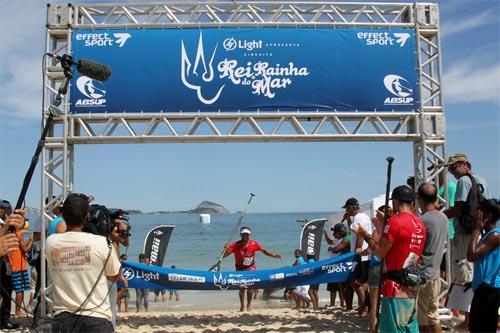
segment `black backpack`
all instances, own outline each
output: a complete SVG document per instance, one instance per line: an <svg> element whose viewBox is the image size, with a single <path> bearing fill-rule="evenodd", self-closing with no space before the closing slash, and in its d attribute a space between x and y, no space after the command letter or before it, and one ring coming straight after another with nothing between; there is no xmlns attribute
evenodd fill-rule
<svg viewBox="0 0 500 333"><path fill-rule="evenodd" d="M484 191L484 188L482 184L478 184L474 177L470 174L465 174L470 178L472 185L466 199L465 205L458 219L460 224L468 234L471 234L474 228L474 221L475 215L479 207L479 204L485 200L483 195Z"/></svg>

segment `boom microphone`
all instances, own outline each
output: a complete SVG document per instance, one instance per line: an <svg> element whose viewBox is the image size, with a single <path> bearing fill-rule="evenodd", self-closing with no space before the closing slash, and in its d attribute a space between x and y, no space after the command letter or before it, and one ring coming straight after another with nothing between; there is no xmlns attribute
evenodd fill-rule
<svg viewBox="0 0 500 333"><path fill-rule="evenodd" d="M61 62L62 67L68 71L71 66L76 65L76 69L82 74L87 77L101 81L106 81L110 77L111 73L111 69L109 66L87 59L83 59L78 61L74 61L71 55L65 54L61 56L51 53L47 53L45 54L51 57L54 57Z"/></svg>
<svg viewBox="0 0 500 333"><path fill-rule="evenodd" d="M83 59L77 62L76 68L81 74L95 80L102 81L106 81L111 75L111 69L109 66L86 59Z"/></svg>

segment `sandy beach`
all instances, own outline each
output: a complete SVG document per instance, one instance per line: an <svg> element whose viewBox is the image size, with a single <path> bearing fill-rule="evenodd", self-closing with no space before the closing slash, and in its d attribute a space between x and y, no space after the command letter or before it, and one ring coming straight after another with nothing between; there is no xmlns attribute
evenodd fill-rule
<svg viewBox="0 0 500 333"><path fill-rule="evenodd" d="M127 313L121 312L117 314L117 333L140 332L156 332L173 333L177 332L212 333L230 333L253 332L257 333L278 332L294 332L298 333L317 332L368 332L368 322L366 317L360 317L355 310L347 311L339 306L333 307L322 306L319 310L305 309L296 310L291 308L268 308L261 305L249 312L241 312L234 310L201 310L185 311L167 310L136 313L134 307ZM29 317L15 318L14 320L22 325L20 329L14 332L30 332L29 328L33 319ZM450 330L463 319L454 318L450 320L441 320L442 325Z"/></svg>
<svg viewBox="0 0 500 333"><path fill-rule="evenodd" d="M325 307L317 310L272 309L257 309L250 312L228 311L193 311L177 312L119 313L117 323L117 332L201 332L205 333L212 332L353 332L366 331L366 318L360 318L355 311L346 311L340 308L329 308Z"/></svg>

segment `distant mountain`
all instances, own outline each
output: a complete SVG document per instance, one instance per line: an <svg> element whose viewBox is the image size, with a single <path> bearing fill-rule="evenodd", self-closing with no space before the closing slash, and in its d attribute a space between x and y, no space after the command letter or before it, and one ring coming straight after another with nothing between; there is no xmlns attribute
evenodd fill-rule
<svg viewBox="0 0 500 333"><path fill-rule="evenodd" d="M145 213L151 215L177 214L225 214L229 213L229 210L221 205L210 201L204 201L195 208L190 210L184 211L156 211Z"/></svg>
<svg viewBox="0 0 500 333"><path fill-rule="evenodd" d="M195 208L190 210L184 211L167 211L159 210L161 211L143 212L140 210L127 210L130 215L140 215L144 214L149 215L156 215L179 214L227 214L231 212L223 206L213 202L209 201L203 201ZM25 215L39 215L40 213L39 209L34 208L30 207L25 207Z"/></svg>
<svg viewBox="0 0 500 333"><path fill-rule="evenodd" d="M228 209L216 203L209 201L203 201L203 202L199 204L196 208L190 211L190 213L201 214L214 214L218 213L225 214L229 213Z"/></svg>

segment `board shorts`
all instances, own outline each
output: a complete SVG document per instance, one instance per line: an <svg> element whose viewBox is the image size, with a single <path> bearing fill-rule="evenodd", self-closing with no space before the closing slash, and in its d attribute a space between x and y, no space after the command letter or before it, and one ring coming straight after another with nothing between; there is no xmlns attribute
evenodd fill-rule
<svg viewBox="0 0 500 333"><path fill-rule="evenodd" d="M30 290L30 282L29 273L25 270L23 271L13 272L11 276L12 283L13 289L16 293L19 293L28 290Z"/></svg>
<svg viewBox="0 0 500 333"><path fill-rule="evenodd" d="M382 297L381 300L380 327L379 325L380 333L409 332L419 332L417 316L416 301L414 298L398 298Z"/></svg>
<svg viewBox="0 0 500 333"><path fill-rule="evenodd" d="M129 299L130 297L129 289L127 288L126 287L126 291L123 295L122 298L125 299ZM120 289L124 289L124 288L118 288L117 291L119 292L122 290Z"/></svg>
<svg viewBox="0 0 500 333"><path fill-rule="evenodd" d="M368 275L368 282L369 288L374 288L378 289L380 284L381 278L381 268L380 264L376 265L371 265L369 266Z"/></svg>
<svg viewBox="0 0 500 333"><path fill-rule="evenodd" d="M365 261L361 261L356 267L353 273L354 278L355 277L354 281L360 281L365 284L368 280L368 274L370 263L369 259Z"/></svg>

